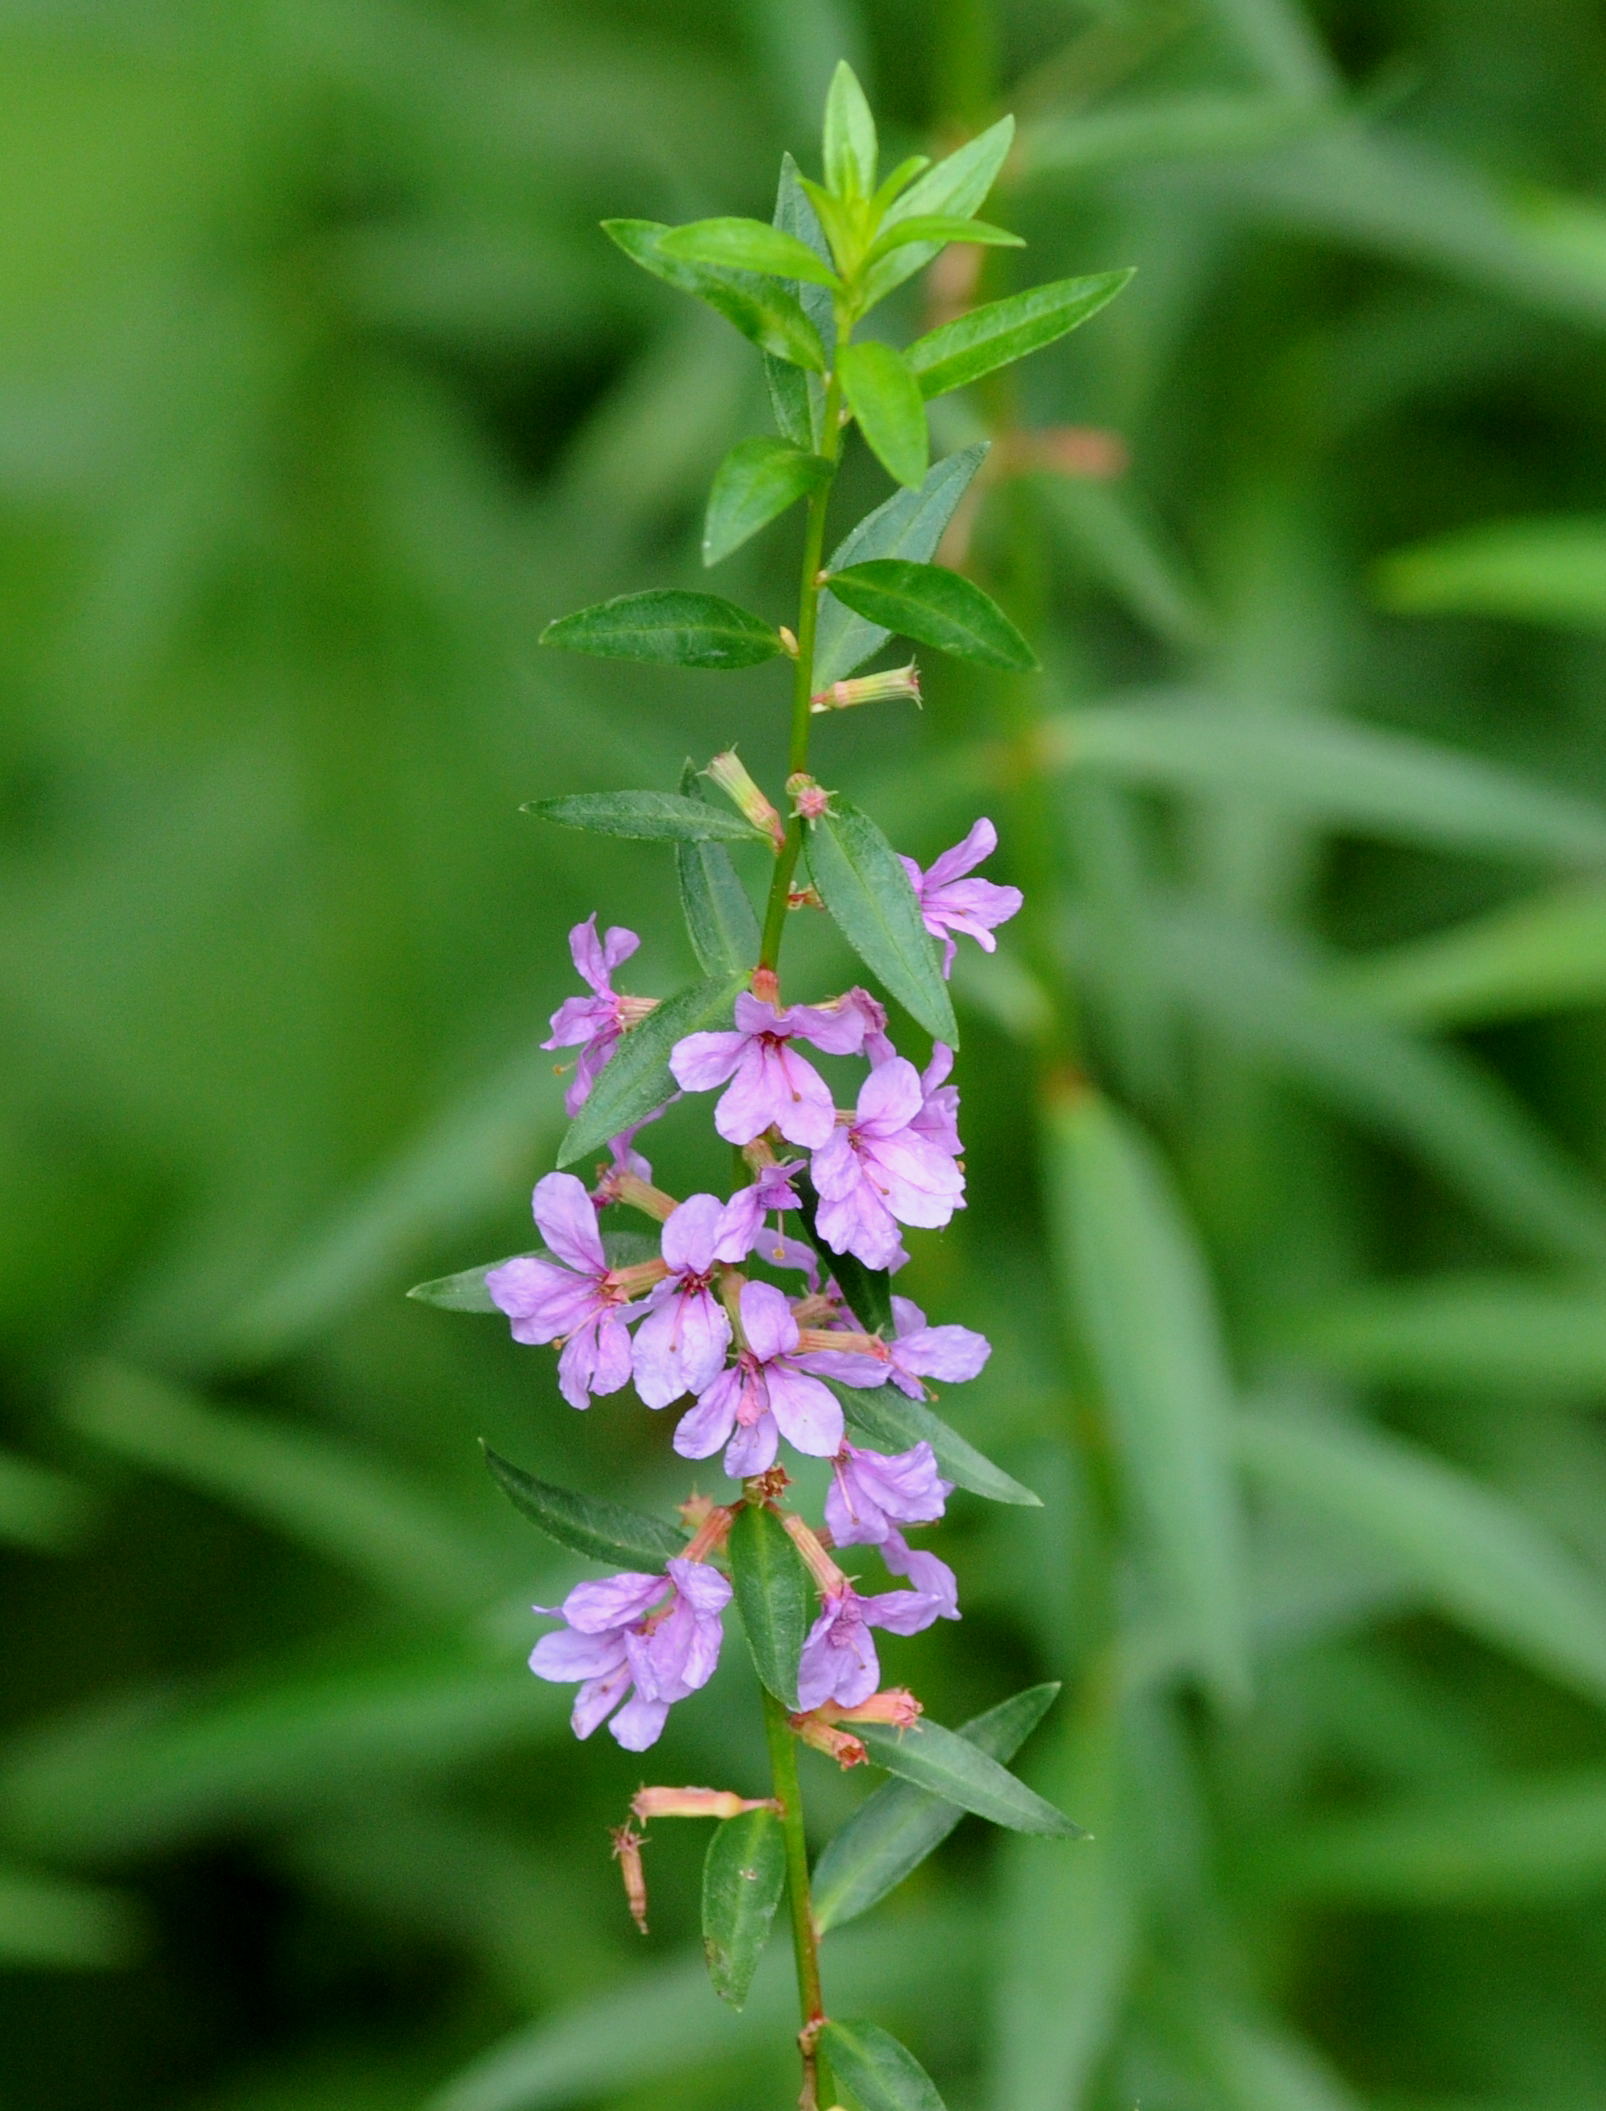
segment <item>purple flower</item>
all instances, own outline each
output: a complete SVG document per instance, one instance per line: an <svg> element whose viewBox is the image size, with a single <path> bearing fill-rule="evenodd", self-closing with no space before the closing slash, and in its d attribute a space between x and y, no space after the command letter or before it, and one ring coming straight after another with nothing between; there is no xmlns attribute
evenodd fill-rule
<svg viewBox="0 0 1606 2111"><path fill-rule="evenodd" d="M741 1258L753 1251L761 1239L765 1216L799 1208L795 1182L803 1167L801 1159L758 1166L753 1184L734 1192L728 1204L732 1226L740 1226L746 1242L741 1249Z"/></svg>
<svg viewBox="0 0 1606 2111"><path fill-rule="evenodd" d="M625 1000L611 988L611 973L639 949L640 937L624 927L611 927L599 943L595 914L569 932L573 965L594 994L566 999L551 1018L551 1037L541 1045L549 1050L578 1046L582 1049L565 1094L565 1110L572 1118L589 1096L595 1077L607 1061L626 1024Z"/></svg>
<svg viewBox="0 0 1606 2111"><path fill-rule="evenodd" d="M721 1369L733 1331L727 1313L712 1287L716 1264L744 1259L748 1250L739 1220L733 1224L730 1210L711 1194L698 1194L685 1199L664 1222L661 1252L670 1274L649 1293L647 1313L635 1335L633 1366L636 1389L647 1406L658 1410L687 1392L702 1392Z"/></svg>
<svg viewBox="0 0 1606 2111"><path fill-rule="evenodd" d="M916 1590L893 1591L866 1598L849 1585L828 1594L804 1644L798 1675L799 1709L806 1712L832 1701L845 1708L858 1707L876 1691L880 1682L879 1660L869 1630L875 1627L908 1636L932 1624L942 1611L939 1601Z"/></svg>
<svg viewBox="0 0 1606 2111"><path fill-rule="evenodd" d="M907 1451L886 1456L846 1442L834 1461L834 1476L825 1500L825 1520L836 1546L884 1542L899 1524L931 1523L941 1517L952 1485L939 1476L932 1447L923 1440Z"/></svg>
<svg viewBox="0 0 1606 2111"><path fill-rule="evenodd" d="M957 1579L951 1567L929 1551L911 1548L898 1531L889 1530L877 1547L887 1568L912 1583L916 1593L930 1602L936 1609L934 1616L956 1620L960 1618L957 1597Z"/></svg>
<svg viewBox="0 0 1606 2111"><path fill-rule="evenodd" d="M675 1045L669 1065L677 1083L689 1091L707 1091L731 1080L714 1113L715 1128L724 1139L738 1145L749 1143L773 1125L794 1145L815 1149L829 1137L835 1118L831 1092L812 1065L791 1044L805 1038L828 1054L855 1055L864 1043L865 1019L857 1007L826 1008L794 1007L782 1009L746 991L735 999L735 1031L693 1033Z"/></svg>
<svg viewBox="0 0 1606 2111"><path fill-rule="evenodd" d="M570 1719L576 1736L586 1739L634 1686L634 1693L609 1724L619 1745L635 1752L651 1747L661 1733L669 1706L706 1684L716 1667L722 1642L722 1612L732 1593L728 1579L702 1563L671 1557L667 1577L630 1571L575 1586L559 1608L534 1607L536 1612L564 1620L566 1627L539 1640L529 1659L531 1671L552 1682L582 1681Z"/></svg>
<svg viewBox="0 0 1606 2111"><path fill-rule="evenodd" d="M945 1083L953 1068L954 1052L946 1043L933 1043L931 1059L921 1077L923 1100L920 1111L911 1125L914 1132L951 1157L958 1157L963 1149L958 1127L959 1093L957 1087Z"/></svg>
<svg viewBox="0 0 1606 2111"><path fill-rule="evenodd" d="M950 974L956 951L955 930L970 935L989 953L997 948L992 929L1017 914L1024 900L1019 888L964 876L996 850L998 834L989 819L979 819L961 843L941 854L925 872L909 857L900 858L916 894L926 930L945 943L944 974Z"/></svg>
<svg viewBox="0 0 1606 2111"><path fill-rule="evenodd" d="M894 1058L897 1052L887 1033L887 1014L884 1006L868 991L859 985L847 991L841 1001L844 1008L852 1007L860 1013L865 1023L863 1051L873 1066Z"/></svg>
<svg viewBox="0 0 1606 2111"><path fill-rule="evenodd" d="M745 1344L735 1364L716 1377L677 1425L673 1446L683 1458L705 1459L726 1443L725 1471L737 1479L764 1472L774 1461L781 1435L799 1451L815 1457L833 1457L843 1441L841 1406L820 1379L808 1373L799 1354L800 1332L784 1294L772 1285L750 1281L741 1288L739 1307Z"/></svg>
<svg viewBox="0 0 1606 2111"><path fill-rule="evenodd" d="M510 1319L513 1340L526 1344L560 1343L559 1386L563 1397L575 1408L586 1409L592 1394L607 1395L625 1385L631 1373L631 1346L626 1321L641 1309L626 1303L624 1291L611 1278L593 1204L582 1183L574 1175L557 1172L546 1175L534 1190L533 1214L553 1258L520 1256L486 1272L486 1287L496 1306Z"/></svg>
<svg viewBox="0 0 1606 2111"><path fill-rule="evenodd" d="M834 1251L851 1253L871 1268L891 1267L899 1253L898 1223L934 1228L946 1225L963 1198L964 1177L949 1152L913 1127L926 1108L920 1077L906 1059L894 1058L873 1069L861 1087L856 1114L834 1130L812 1158L811 1177L821 1201L816 1218L819 1234Z"/></svg>
<svg viewBox="0 0 1606 2111"><path fill-rule="evenodd" d="M946 1382L963 1382L976 1377L990 1356L990 1344L982 1334L957 1324L928 1327L923 1312L909 1300L895 1295L891 1300L897 1336L891 1344L890 1381L911 1398L922 1400L930 1396L923 1380L931 1377Z"/></svg>

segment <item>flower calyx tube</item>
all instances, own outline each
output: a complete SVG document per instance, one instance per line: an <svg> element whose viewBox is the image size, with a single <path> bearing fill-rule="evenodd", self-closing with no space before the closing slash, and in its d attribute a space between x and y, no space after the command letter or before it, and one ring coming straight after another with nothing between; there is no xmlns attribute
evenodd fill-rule
<svg viewBox="0 0 1606 2111"><path fill-rule="evenodd" d="M810 705L811 712L816 715L882 701L909 700L920 706L922 697L918 666L911 662L903 667L836 681L812 695Z"/></svg>

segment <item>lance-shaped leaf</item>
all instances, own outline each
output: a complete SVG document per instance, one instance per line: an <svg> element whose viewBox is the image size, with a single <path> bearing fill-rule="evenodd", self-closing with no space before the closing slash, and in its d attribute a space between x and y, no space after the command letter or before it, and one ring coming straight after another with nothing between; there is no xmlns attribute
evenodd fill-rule
<svg viewBox="0 0 1606 2111"><path fill-rule="evenodd" d="M839 371L846 398L868 445L896 481L908 487L918 487L926 476L929 464L929 446L923 397L918 383L900 352L890 345L871 339L843 346L839 356Z"/></svg>
<svg viewBox="0 0 1606 2111"><path fill-rule="evenodd" d="M776 627L721 597L698 592L660 589L615 597L550 622L541 635L540 643L603 657L708 669L736 669L760 664L784 650Z"/></svg>
<svg viewBox="0 0 1606 2111"><path fill-rule="evenodd" d="M517 1256L507 1257L413 1286L406 1294L408 1298L440 1309L478 1314L493 1314L501 1312L490 1296L485 1279L491 1270L506 1265L508 1258L553 1258L544 1247L535 1247ZM639 1232L610 1231L603 1234L604 1251L611 1266L623 1268L658 1257L658 1240Z"/></svg>
<svg viewBox="0 0 1606 2111"><path fill-rule="evenodd" d="M897 1776L991 1822L1012 1830L1069 1838L1089 1837L1081 1828L976 1745L924 1717L911 1728L901 1729L886 1724L856 1723L852 1728L864 1743L872 1761Z"/></svg>
<svg viewBox="0 0 1606 2111"><path fill-rule="evenodd" d="M866 815L839 798L832 811L809 824L807 847L810 876L821 898L848 943L897 1000L937 1039L957 1047L957 1028L934 939L926 932L908 874L877 825Z"/></svg>
<svg viewBox="0 0 1606 2111"><path fill-rule="evenodd" d="M715 474L706 510L701 554L705 566L716 564L794 503L818 490L831 476L831 465L821 457L783 440L761 436L739 442L724 458Z"/></svg>
<svg viewBox="0 0 1606 2111"><path fill-rule="evenodd" d="M798 1553L776 1514L763 1505L748 1503L738 1512L727 1542L735 1600L742 1619L754 1665L764 1686L789 1709L796 1709L799 1661L810 1618L809 1578Z"/></svg>
<svg viewBox="0 0 1606 2111"><path fill-rule="evenodd" d="M843 60L838 62L828 91L823 126L823 163L826 183L840 198L867 198L874 189L878 158L878 140L875 120L863 90L851 67Z"/></svg>
<svg viewBox="0 0 1606 2111"><path fill-rule="evenodd" d="M923 174L888 210L883 224L886 228L903 220L928 215L967 217L977 211L987 196L1008 153L1014 134L1014 120L1007 116ZM863 296L867 307L874 304L933 259L941 245L927 242L901 249L877 263L866 277Z"/></svg>
<svg viewBox="0 0 1606 2111"><path fill-rule="evenodd" d="M567 1166L639 1122L675 1095L677 1088L667 1066L674 1044L690 1033L719 1028L730 1023L736 994L746 984L744 975L697 983L658 1006L643 1022L625 1032L564 1137L558 1153L558 1165Z"/></svg>
<svg viewBox="0 0 1606 2111"><path fill-rule="evenodd" d="M816 1866L811 1889L816 1919L822 1933L864 1914L884 1898L949 1837L963 1815L958 1805L901 1779L881 1785L826 1845ZM1031 1687L964 1724L956 1734L999 1763L1009 1762L1060 1692L1058 1682Z"/></svg>
<svg viewBox="0 0 1606 2111"><path fill-rule="evenodd" d="M518 1510L557 1543L586 1556L630 1570L661 1571L666 1560L685 1551L686 1537L667 1523L610 1500L582 1495L536 1478L484 1446L486 1463L492 1476Z"/></svg>
<svg viewBox="0 0 1606 2111"><path fill-rule="evenodd" d="M704 1952L715 1991L736 2009L744 2005L759 1959L768 1940L786 1880L785 1848L781 1825L773 1811L759 1810L739 1814L720 1823L710 1840L703 1871L702 1916Z"/></svg>
<svg viewBox="0 0 1606 2111"><path fill-rule="evenodd" d="M943 2102L929 2076L907 2049L879 2025L861 2019L828 2023L820 2036L821 2051L857 2111L944 2111Z"/></svg>
<svg viewBox="0 0 1606 2111"><path fill-rule="evenodd" d="M772 359L783 365L823 374L828 363L820 332L794 293L766 278L689 262L661 253L659 240L668 230L663 223L631 219L603 221L604 230L629 258L663 282L704 301Z"/></svg>
<svg viewBox="0 0 1606 2111"><path fill-rule="evenodd" d="M1023 238L1009 231L978 220L940 214L914 215L887 228L871 247L870 262L875 263L909 244L919 243L944 245L959 242L969 242L984 246L1025 247Z"/></svg>
<svg viewBox="0 0 1606 2111"><path fill-rule="evenodd" d="M633 840L691 842L769 840L738 815L682 795L648 790L598 794L579 794L525 803L520 810L544 820L574 829Z"/></svg>
<svg viewBox="0 0 1606 2111"><path fill-rule="evenodd" d="M676 864L682 910L693 951L707 976L721 978L741 975L757 961L761 936L755 912L723 844L702 840L677 844ZM682 771L681 796L702 802L699 774L689 760Z"/></svg>
<svg viewBox="0 0 1606 2111"><path fill-rule="evenodd" d="M1041 1507L1040 1499L981 1454L923 1403L909 1399L890 1385L870 1392L832 1382L832 1388L841 1399L848 1422L876 1449L889 1453L907 1449L921 1441L929 1442L945 1477L986 1499L1019 1506Z"/></svg>
<svg viewBox="0 0 1606 2111"><path fill-rule="evenodd" d="M765 356L766 381L779 430L785 438L801 448L817 451L823 436L824 387L818 372L800 372L795 365ZM801 183L797 166L789 152L783 155L772 224L807 244L824 263L829 261L825 237ZM831 293L814 283L793 281L785 289L808 322L823 350L835 346L835 316Z"/></svg>
<svg viewBox="0 0 1606 2111"><path fill-rule="evenodd" d="M839 571L870 559L896 557L923 562L933 557L945 528L986 454L987 443L977 443L935 463L918 490L900 489L852 530L829 558L829 570ZM889 635L889 628L870 622L828 596L820 602L816 632L814 678L818 688L849 675L878 649Z"/></svg>
<svg viewBox="0 0 1606 2111"><path fill-rule="evenodd" d="M659 239L658 252L673 259L785 279L800 280L836 289L840 282L835 272L800 238L763 221L740 217L719 217L670 228Z"/></svg>
<svg viewBox="0 0 1606 2111"><path fill-rule="evenodd" d="M1031 671L1038 663L1024 637L992 599L968 579L941 566L882 557L829 574L828 587L833 596L872 622L966 660L1002 670Z"/></svg>
<svg viewBox="0 0 1606 2111"><path fill-rule="evenodd" d="M850 1254L837 1254L823 1242L816 1229L817 1197L806 1172L798 1177L795 1188L799 1198L798 1213L806 1239L820 1258L824 1275L835 1280L855 1319L868 1331L891 1334L894 1329L889 1272L870 1268Z"/></svg>
<svg viewBox="0 0 1606 2111"><path fill-rule="evenodd" d="M905 356L927 400L965 385L1049 345L1095 315L1118 294L1134 274L1129 269L1084 276L1041 285L972 310L926 334L908 347Z"/></svg>

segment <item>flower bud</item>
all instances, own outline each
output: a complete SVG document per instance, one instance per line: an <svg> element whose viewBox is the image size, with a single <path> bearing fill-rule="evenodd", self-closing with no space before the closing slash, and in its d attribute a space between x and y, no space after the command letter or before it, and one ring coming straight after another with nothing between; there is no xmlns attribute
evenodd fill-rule
<svg viewBox="0 0 1606 2111"><path fill-rule="evenodd" d="M793 1541L819 1589L826 1594L841 1593L847 1586L847 1579L844 1573L831 1559L813 1531L797 1513L789 1511L783 1514L781 1521Z"/></svg>
<svg viewBox="0 0 1606 2111"><path fill-rule="evenodd" d="M817 1712L833 1723L883 1723L902 1729L914 1728L923 1712L923 1705L908 1688L891 1688L872 1694L867 1700L849 1709L827 1704Z"/></svg>
<svg viewBox="0 0 1606 2111"><path fill-rule="evenodd" d="M752 827L769 837L777 851L784 845L785 830L779 813L747 771L735 751L731 750L716 756L703 773L722 790Z"/></svg>
<svg viewBox="0 0 1606 2111"><path fill-rule="evenodd" d="M908 666L837 681L811 697L811 711L817 714L885 700L909 699L920 705L921 691L917 665L913 661Z"/></svg>
<svg viewBox="0 0 1606 2111"><path fill-rule="evenodd" d="M815 821L831 812L829 801L835 795L826 790L807 774L799 772L787 778L785 788L793 803L793 812L804 820Z"/></svg>
<svg viewBox="0 0 1606 2111"><path fill-rule="evenodd" d="M729 1506L708 1504L698 1520L695 1535L688 1543L682 1559L700 1562L708 1560L711 1554L723 1545L728 1535L736 1512ZM692 1521L687 1515L693 1504L681 1505L682 1516Z"/></svg>
<svg viewBox="0 0 1606 2111"><path fill-rule="evenodd" d="M665 1222L679 1205L678 1199L655 1187L627 1169L623 1164L617 1164L601 1170L595 1199L626 1204L639 1210L659 1222Z"/></svg>
<svg viewBox="0 0 1606 2111"><path fill-rule="evenodd" d="M774 1798L747 1799L734 1792L697 1787L648 1786L638 1791L630 1805L633 1815L643 1821L655 1818L711 1818L723 1820L754 1810L780 1811Z"/></svg>
<svg viewBox="0 0 1606 2111"><path fill-rule="evenodd" d="M648 1933L646 1890L641 1852L644 1836L635 1832L628 1822L611 1830L612 1852L620 1864L629 1911L636 1926L644 1936Z"/></svg>
<svg viewBox="0 0 1606 2111"><path fill-rule="evenodd" d="M868 1763L868 1754L862 1741L822 1719L818 1712L795 1714L789 1717L789 1724L794 1733L806 1744L832 1758L845 1768Z"/></svg>

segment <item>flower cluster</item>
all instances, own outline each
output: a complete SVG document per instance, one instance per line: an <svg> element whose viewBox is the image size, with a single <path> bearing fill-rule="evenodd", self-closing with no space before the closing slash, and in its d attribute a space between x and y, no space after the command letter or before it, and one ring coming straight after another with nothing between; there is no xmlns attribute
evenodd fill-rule
<svg viewBox="0 0 1606 2111"><path fill-rule="evenodd" d="M875 1272L904 1264L903 1229L944 1227L965 1200L952 1050L938 1042L922 1070L893 1048L883 1007L861 987L818 1005L782 1005L775 975L758 969L725 1030L690 1033L673 1047L668 1068L682 1094L716 1093L714 1130L740 1151L751 1178L728 1196L663 1194L631 1131L611 1140L611 1164L592 1193L571 1173L551 1172L536 1185L533 1208L544 1249L488 1270L485 1285L520 1343L557 1345L560 1392L577 1409L630 1384L649 1410L682 1403L673 1449L692 1461L722 1453L725 1473L750 1484L776 1467L783 1447L832 1464L822 1538L789 1517L820 1592L821 1609L806 1640L799 1675L799 1710L857 1710L871 1703L881 1681L873 1630L908 1635L959 1612L953 1570L903 1535L941 1519L950 1490L928 1441L885 1454L848 1440L843 1400L889 1385L915 1401L928 1397L927 1382L973 1379L990 1354L984 1337L960 1325L932 1326L909 1299L891 1298L892 1330L871 1332L830 1269L833 1255ZM551 1614L565 1624L536 1644L530 1666L541 1678L580 1682L572 1724L582 1738L606 1720L620 1745L639 1751L657 1740L670 1706L708 1682L718 1659L729 1582L711 1563L718 1533L700 1533L660 1574L630 1571L577 1587ZM638 950L636 934L616 927L599 940L594 916L570 933L575 965L591 994L567 1000L553 1017L549 1048L579 1049L565 1104L576 1114L619 1041L653 1006L613 989L613 972ZM926 872L904 859L927 930L944 942L950 970L957 931L993 948L992 929L1020 908L1019 891L965 876L996 844L985 819ZM633 1206L660 1225L657 1257L614 1264L603 1235L601 1211ZM826 1547L873 1546L904 1587L865 1594L832 1561ZM867 1062L850 1107L842 1107L809 1052Z"/></svg>

